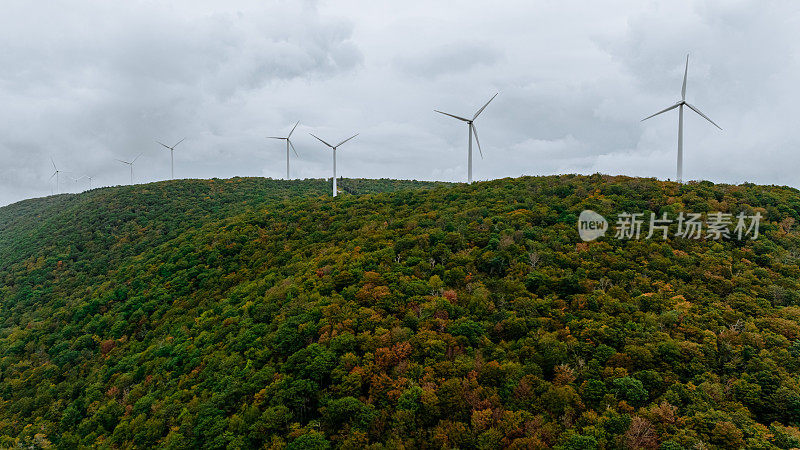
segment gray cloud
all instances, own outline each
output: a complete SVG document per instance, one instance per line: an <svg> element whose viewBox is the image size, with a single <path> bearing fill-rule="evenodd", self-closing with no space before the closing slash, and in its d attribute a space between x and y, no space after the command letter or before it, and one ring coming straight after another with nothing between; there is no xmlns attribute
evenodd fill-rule
<svg viewBox="0 0 800 450"><path fill-rule="evenodd" d="M193 158L207 158L225 153L212 147L224 143L232 129L224 125L247 108L246 97L279 83L299 78L318 81L357 69L364 57L351 39L352 25L343 20L320 17L314 4L299 6L276 4L271 8L199 12L193 3L172 7L150 3L53 5L42 21L39 10L25 2L12 2L3 17L2 40L8 43L0 57L0 99L10 107L0 114L0 158L8 163L0 167L0 203L48 192L47 178L52 171L49 160L51 155L60 167L80 175L91 172L103 184L124 182L124 166L115 166L114 158L131 158L143 150L153 149L153 139L175 140L190 134L196 146ZM144 157L139 172L148 174ZM190 10L196 17L186 17ZM185 170L183 176L195 175ZM143 175L141 181L153 179Z"/></svg>
<svg viewBox="0 0 800 450"><path fill-rule="evenodd" d="M486 43L458 42L443 45L429 49L415 49L414 53L398 56L395 60L395 64L398 69L411 75L423 77L435 77L447 74L462 74L477 66L490 66L501 60L502 54L496 49Z"/></svg>
<svg viewBox="0 0 800 450"><path fill-rule="evenodd" d="M294 139L301 157L291 163L294 177L324 177L330 174L330 153L306 133L312 131L332 140L362 133L339 153L339 172L344 176L463 180L466 172L466 125L433 112L433 108L470 115L496 91L501 93L477 121L485 159L476 156L474 172L478 179L571 172L674 177L677 114L666 114L640 124L640 119L674 102L679 97L684 55L691 51L688 98L724 128L722 133L697 116L686 117L685 175L729 183L745 181L800 185L792 168L800 162L795 100L799 96L800 12L793 1L701 0L687 2L616 0L602 3L509 0L496 5L468 0L455 8L445 4L409 0L403 4L349 0L302 2L240 0L227 3L204 1L110 3L82 1L42 6L16 0L6 2L0 21L0 105L0 204L49 193L50 155L66 170L95 176L98 185L127 183L127 169L113 160L145 153L137 163L138 183L169 177L168 154L152 141L188 139L176 152L177 177L284 176L283 149L263 136L285 133L297 119L302 123Z"/></svg>

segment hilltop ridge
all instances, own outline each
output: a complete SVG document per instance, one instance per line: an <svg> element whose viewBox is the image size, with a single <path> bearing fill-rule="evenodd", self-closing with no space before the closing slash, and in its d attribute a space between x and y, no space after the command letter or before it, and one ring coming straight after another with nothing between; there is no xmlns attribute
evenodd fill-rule
<svg viewBox="0 0 800 450"><path fill-rule="evenodd" d="M0 263L16 257L15 252L24 248L31 249L51 243L56 236L67 237L64 233L75 233L71 238L75 241L82 239L78 234L89 229L109 231L109 235L105 245L113 245L112 241L131 237L132 227L151 220L158 225L157 233L137 239L151 245L172 237L181 231L199 224L266 205L307 196L325 196L330 194L330 182L323 179L281 180L247 177L201 180L193 179L166 181L143 184L98 188L78 194L64 194L25 200L0 208ZM368 179L340 179L342 193L363 194L408 189L421 189L447 185L448 183L410 180ZM90 211L92 216L81 214Z"/></svg>

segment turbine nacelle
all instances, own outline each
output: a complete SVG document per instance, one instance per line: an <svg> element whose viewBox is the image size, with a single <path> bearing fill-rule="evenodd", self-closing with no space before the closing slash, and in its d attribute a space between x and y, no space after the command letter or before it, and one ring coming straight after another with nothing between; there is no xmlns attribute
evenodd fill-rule
<svg viewBox="0 0 800 450"><path fill-rule="evenodd" d="M335 145L332 145L328 143L322 139L312 133L308 133L330 148L334 150L345 143L359 135L359 132L354 135L342 141Z"/></svg>
<svg viewBox="0 0 800 450"><path fill-rule="evenodd" d="M332 194L335 198L337 195L337 189L336 166L336 149L340 146L359 135L358 133L342 141L335 145L332 145L312 133L308 133L328 147L332 149L333 163L333 169L332 188L333 192Z"/></svg>
<svg viewBox="0 0 800 450"><path fill-rule="evenodd" d="M268 136L267 139L271 139L286 140L286 180L290 179L289 166L289 149L291 149L299 159L299 155L290 139L293 133L299 124L299 121L297 121L293 128L290 130L289 134L285 137Z"/></svg>
<svg viewBox="0 0 800 450"><path fill-rule="evenodd" d="M156 142L162 146L172 151L174 151L175 146L176 147L186 139L187 138L184 138L182 139L172 146L169 146L157 140L154 142Z"/></svg>
<svg viewBox="0 0 800 450"><path fill-rule="evenodd" d="M468 127L468 183L472 183L472 137L474 136L478 147L481 158L483 158L482 151L474 122L477 118L494 99L499 93L495 93L473 116L471 119L466 118L452 114L437 110L433 110L436 112L456 119L467 123Z"/></svg>
<svg viewBox="0 0 800 450"><path fill-rule="evenodd" d="M684 76L681 91L681 100L674 104L641 120L644 121L677 108L679 108L678 152L677 161L677 181L682 184L683 136L683 106L687 107L705 119L720 130L723 129L696 107L686 101L686 90L688 74L688 63L689 55L687 55Z"/></svg>
<svg viewBox="0 0 800 450"><path fill-rule="evenodd" d="M49 183L55 176L56 180L56 193L58 193L59 189L59 174L66 173L72 173L68 171L59 170L56 165L52 157L51 158L51 163L54 169L54 171L48 181ZM51 191L52 193L52 189L51 187Z"/></svg>
<svg viewBox="0 0 800 450"><path fill-rule="evenodd" d="M299 124L299 120L291 130L289 134L285 137L269 136L266 138L270 139L274 139L283 140L287 141L287 146L290 146L293 151L294 151L295 155L299 158L299 155L290 139L293 133ZM287 179L288 177L288 172L287 174Z"/></svg>
<svg viewBox="0 0 800 450"><path fill-rule="evenodd" d="M141 153L135 157L132 161L126 161L118 159L115 159L119 162L130 166L130 178L131 186L133 183L133 166L136 161L143 153Z"/></svg>
<svg viewBox="0 0 800 450"><path fill-rule="evenodd" d="M154 142L156 142L167 149L170 150L171 154L171 178L174 179L174 150L179 144L183 142L186 138L183 138L171 147L157 140Z"/></svg>

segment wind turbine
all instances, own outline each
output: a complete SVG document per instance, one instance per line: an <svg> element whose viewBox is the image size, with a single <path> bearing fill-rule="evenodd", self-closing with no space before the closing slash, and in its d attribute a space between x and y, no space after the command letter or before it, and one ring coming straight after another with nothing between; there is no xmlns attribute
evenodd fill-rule
<svg viewBox="0 0 800 450"><path fill-rule="evenodd" d="M358 133L342 141L336 145L332 145L326 142L312 133L308 133L310 134L324 144L332 149L333 159L333 180L332 184L333 188L333 196L336 197L337 195L337 190L336 167L336 152L337 148L345 143L350 140L358 136Z"/></svg>
<svg viewBox="0 0 800 450"><path fill-rule="evenodd" d="M468 124L468 183L472 184L472 136L474 136L482 159L483 156L474 122L477 118L494 98L499 94L497 92L486 104L477 111L471 119L469 119L444 112L437 110L433 111L458 119Z"/></svg>
<svg viewBox="0 0 800 450"><path fill-rule="evenodd" d="M293 150L297 157L300 157L290 140L290 138L293 132L299 124L299 120L295 125L290 132L287 137L277 137L271 136L267 138L273 139L286 140L286 179L288 180L290 179L289 164L289 158L290 156L289 151L290 145L292 150Z"/></svg>
<svg viewBox="0 0 800 450"><path fill-rule="evenodd" d="M54 176L56 179L56 192L54 193L58 194L59 192L59 174L62 173L69 173L58 169L54 162L54 161L51 156L51 162L54 168L54 172L51 176L49 180L49 181L53 179Z"/></svg>
<svg viewBox="0 0 800 450"><path fill-rule="evenodd" d="M174 148L186 139L184 138L177 143L172 146L171 147L158 141L156 141L157 143L170 150L171 154L171 179L174 179Z"/></svg>
<svg viewBox="0 0 800 450"><path fill-rule="evenodd" d="M143 154L141 153L135 157L131 162L118 159L115 159L118 161L124 164L125 164L129 165L130 169L130 183L132 186L133 182L133 165L138 158Z"/></svg>
<svg viewBox="0 0 800 450"><path fill-rule="evenodd" d="M689 55L687 53L685 70L681 94L681 101L665 109L643 119L643 121L679 107L678 141L677 166L677 182L682 184L683 162L683 129L684 105L695 112L721 130L723 129L714 122L697 108L686 101L686 91Z"/></svg>
<svg viewBox="0 0 800 450"><path fill-rule="evenodd" d="M86 178L88 181L88 189L91 190L92 186L92 181L93 177L86 175L84 175L74 180L76 181L76 182L84 178Z"/></svg>
<svg viewBox="0 0 800 450"><path fill-rule="evenodd" d="M84 177L75 178L71 176L67 176L75 183L76 193L78 190L78 181Z"/></svg>

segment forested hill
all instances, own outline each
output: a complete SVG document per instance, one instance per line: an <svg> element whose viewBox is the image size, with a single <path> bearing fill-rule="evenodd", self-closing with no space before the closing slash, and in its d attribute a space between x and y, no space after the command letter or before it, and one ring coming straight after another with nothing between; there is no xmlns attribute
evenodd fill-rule
<svg viewBox="0 0 800 450"><path fill-rule="evenodd" d="M594 175L504 179L467 186L381 180L343 180L345 195L330 199L326 181L275 181L252 179L165 182L32 200L0 208L0 447L211 448L663 448L791 448L800 446L800 239L795 222L800 216L800 192L792 188L750 185L679 184L646 179ZM669 239L647 238L650 212L657 216L700 213L707 224L698 238L676 236L678 223L671 223ZM582 242L576 224L586 208L605 216L613 228L596 241ZM641 213L645 222L639 238L615 239L615 223L622 213ZM714 212L731 213L731 237L716 240L708 233ZM761 217L758 237L749 228L739 240L734 230L739 214Z"/></svg>
<svg viewBox="0 0 800 450"><path fill-rule="evenodd" d="M0 209L0 267L34 256L78 258L86 245L92 247L85 256L93 260L112 249L117 257L138 254L145 249L161 243L188 229L216 220L268 205L273 205L300 197L330 196L331 182L323 179L312 179L289 181L258 178L233 178L227 179L165 181L143 185L123 186L96 189L80 194L65 194L23 201ZM449 183L394 180L339 179L339 189L342 193L359 194L386 192L408 189L421 189L447 185Z"/></svg>

